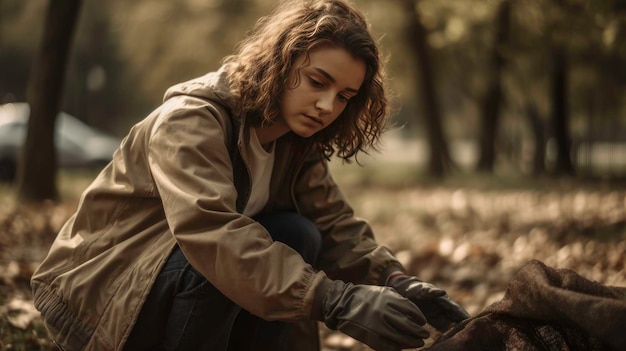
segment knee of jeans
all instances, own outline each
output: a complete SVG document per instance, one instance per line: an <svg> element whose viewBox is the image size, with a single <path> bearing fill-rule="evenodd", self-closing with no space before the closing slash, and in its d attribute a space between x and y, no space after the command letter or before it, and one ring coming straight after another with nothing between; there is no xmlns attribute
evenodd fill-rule
<svg viewBox="0 0 626 351"><path fill-rule="evenodd" d="M300 253L307 263L314 264L321 249L322 241L321 235L314 223L302 215L292 212L282 212L278 213L266 214L254 218L258 221L268 230L273 239L284 243Z"/></svg>
<svg viewBox="0 0 626 351"><path fill-rule="evenodd" d="M321 249L322 241L321 235L315 224L306 218L300 216L299 220L293 222L295 227L294 230L299 233L298 239L299 245L295 249L299 251L307 263L314 264Z"/></svg>
<svg viewBox="0 0 626 351"><path fill-rule="evenodd" d="M321 250L322 238L320 233L313 223L310 223L308 230L303 230L303 234L302 238L304 242L305 247L308 247L317 254Z"/></svg>

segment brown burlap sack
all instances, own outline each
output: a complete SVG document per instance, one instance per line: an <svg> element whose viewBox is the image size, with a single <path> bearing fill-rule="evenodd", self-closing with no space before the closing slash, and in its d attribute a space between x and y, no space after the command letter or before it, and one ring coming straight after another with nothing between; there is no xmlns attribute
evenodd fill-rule
<svg viewBox="0 0 626 351"><path fill-rule="evenodd" d="M520 351L593 351L598 350L626 351L626 287L605 286L586 279L571 270L550 268L538 260L531 260L510 280L504 299L487 307L484 311L447 331L427 351L511 350Z"/></svg>

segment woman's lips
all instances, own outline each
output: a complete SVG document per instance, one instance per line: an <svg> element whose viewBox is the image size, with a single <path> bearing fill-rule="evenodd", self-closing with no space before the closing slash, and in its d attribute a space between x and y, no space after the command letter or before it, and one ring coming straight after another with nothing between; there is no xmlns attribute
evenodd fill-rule
<svg viewBox="0 0 626 351"><path fill-rule="evenodd" d="M316 117L315 117L308 115L303 115L307 118L318 124L323 126L324 125L322 120Z"/></svg>

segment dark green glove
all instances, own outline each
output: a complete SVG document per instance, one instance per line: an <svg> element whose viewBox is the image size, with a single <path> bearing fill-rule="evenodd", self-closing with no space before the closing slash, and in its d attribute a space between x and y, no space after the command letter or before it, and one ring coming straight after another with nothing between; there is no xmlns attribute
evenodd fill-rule
<svg viewBox="0 0 626 351"><path fill-rule="evenodd" d="M413 302L424 314L429 324L440 331L446 331L454 324L471 317L460 305L449 298L444 290L437 287L432 284L424 282L415 277L402 274L392 274L387 284L395 290L401 295Z"/></svg>
<svg viewBox="0 0 626 351"><path fill-rule="evenodd" d="M338 330L346 334L376 350L385 350L396 351L407 348L416 348L424 345L423 339L428 337L429 333L423 326L426 322L425 317L415 305L388 287L354 284L328 280L317 289L311 317L324 322L331 330Z"/></svg>

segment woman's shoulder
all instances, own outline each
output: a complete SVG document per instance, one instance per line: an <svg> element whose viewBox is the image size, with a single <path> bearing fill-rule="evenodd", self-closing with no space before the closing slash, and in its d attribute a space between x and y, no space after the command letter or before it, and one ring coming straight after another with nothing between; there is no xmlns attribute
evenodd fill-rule
<svg viewBox="0 0 626 351"><path fill-rule="evenodd" d="M238 99L230 90L227 81L227 74L224 66L217 70L195 78L179 83L168 88L164 96L164 104L171 100L203 101L210 104L222 106L232 114L237 114Z"/></svg>

